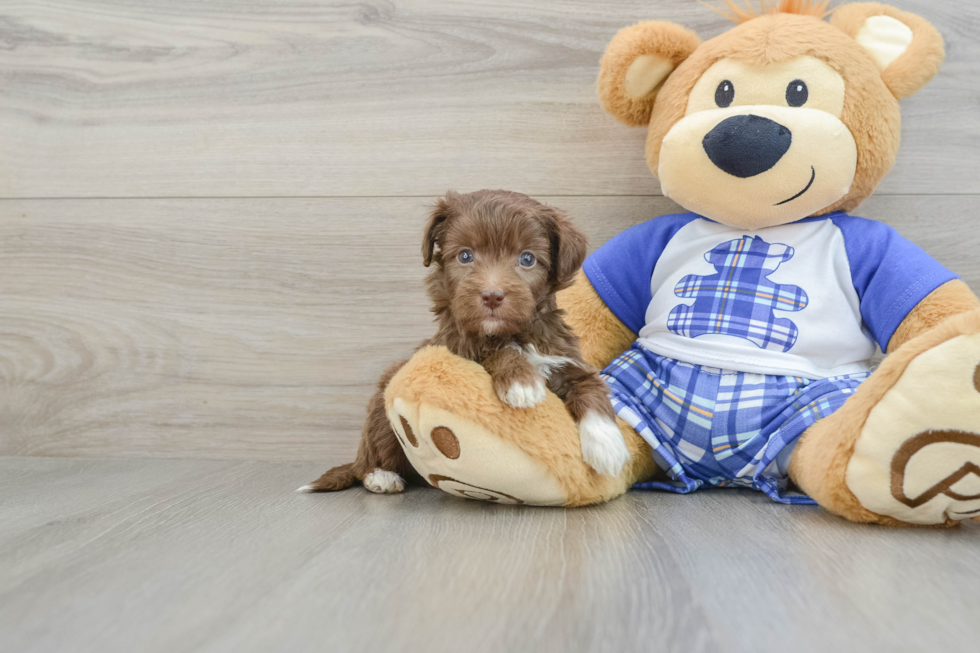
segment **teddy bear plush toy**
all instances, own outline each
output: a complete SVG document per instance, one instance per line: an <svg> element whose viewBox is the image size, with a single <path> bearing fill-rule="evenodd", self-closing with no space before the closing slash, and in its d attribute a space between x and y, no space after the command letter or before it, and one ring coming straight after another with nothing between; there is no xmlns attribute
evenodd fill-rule
<svg viewBox="0 0 980 653"><path fill-rule="evenodd" d="M530 409L510 409L496 398L485 370L437 348L422 349L393 379L386 390L386 410L413 466L430 484L457 496L503 503L576 506L612 499L634 486L686 493L705 486L751 487L783 503L815 503L849 520L890 525L951 526L980 515L980 302L965 283L887 225L849 214L874 191L895 161L900 142L900 99L915 93L935 75L944 57L943 39L926 20L880 3L841 5L825 20L827 2L783 0L759 11L728 5L737 26L706 43L678 24L645 21L618 32L601 61L598 90L602 107L627 126L647 126L646 159L666 195L690 212L657 217L620 233L589 257L575 284L558 296L588 361L603 370L630 457L615 461L618 475L599 475L583 461L577 428L555 395ZM439 426L441 443L452 433L453 447L437 446L429 435ZM877 344L888 356L872 371Z"/></svg>

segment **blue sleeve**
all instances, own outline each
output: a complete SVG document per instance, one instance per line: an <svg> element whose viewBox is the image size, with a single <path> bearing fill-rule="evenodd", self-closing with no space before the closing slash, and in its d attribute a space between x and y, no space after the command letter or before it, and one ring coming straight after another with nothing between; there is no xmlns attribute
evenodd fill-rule
<svg viewBox="0 0 980 653"><path fill-rule="evenodd" d="M662 216L637 225L615 236L586 259L583 270L599 296L615 315L633 332L638 333L645 324L645 315L652 298L651 289L651 277L661 254L669 241L682 227L698 217L689 213Z"/></svg>
<svg viewBox="0 0 980 653"><path fill-rule="evenodd" d="M893 228L877 221L851 216L839 216L832 219L842 233L853 282L859 298L862 317L882 350L886 349L895 331L908 314L929 294L941 285L959 277L945 268L918 246L903 237Z"/></svg>

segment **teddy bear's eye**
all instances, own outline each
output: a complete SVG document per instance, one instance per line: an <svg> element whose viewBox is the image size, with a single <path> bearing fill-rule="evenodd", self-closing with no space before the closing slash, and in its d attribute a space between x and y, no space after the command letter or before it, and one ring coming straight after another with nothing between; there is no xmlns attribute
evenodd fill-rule
<svg viewBox="0 0 980 653"><path fill-rule="evenodd" d="M726 108L730 106L734 100L735 94L734 86L732 82L728 80L723 80L718 86L715 93L715 101L717 106L721 108Z"/></svg>
<svg viewBox="0 0 980 653"><path fill-rule="evenodd" d="M801 80L793 80L788 86L786 92L786 100L790 107L799 107L804 105L808 99L808 88L805 82Z"/></svg>

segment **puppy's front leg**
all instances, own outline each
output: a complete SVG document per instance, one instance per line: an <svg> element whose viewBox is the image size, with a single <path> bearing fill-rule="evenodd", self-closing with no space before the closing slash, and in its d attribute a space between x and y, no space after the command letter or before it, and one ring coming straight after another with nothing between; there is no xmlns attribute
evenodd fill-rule
<svg viewBox="0 0 980 653"><path fill-rule="evenodd" d="M485 369L491 375L495 392L502 402L514 408L531 408L545 400L547 391L544 379L526 359L520 351L510 348L503 348L493 353L483 363Z"/></svg>
<svg viewBox="0 0 980 653"><path fill-rule="evenodd" d="M600 474L618 477L630 456L624 438L617 425L607 386L595 368L583 364L566 366L558 373L553 375L551 381L558 389L559 396L564 395L565 406L578 425L579 429L583 459Z"/></svg>

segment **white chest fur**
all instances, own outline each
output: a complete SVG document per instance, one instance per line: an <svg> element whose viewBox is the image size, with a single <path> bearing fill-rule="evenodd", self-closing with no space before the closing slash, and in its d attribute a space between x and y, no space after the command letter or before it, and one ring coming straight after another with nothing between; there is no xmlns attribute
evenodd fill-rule
<svg viewBox="0 0 980 653"><path fill-rule="evenodd" d="M529 344L523 347L512 343L509 347L518 351L524 355L526 359L542 377L550 380L552 374L559 368L569 365L579 365L576 361L568 357L560 356L546 355L539 352L534 345Z"/></svg>

